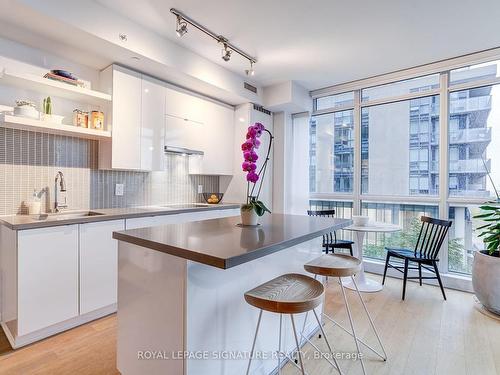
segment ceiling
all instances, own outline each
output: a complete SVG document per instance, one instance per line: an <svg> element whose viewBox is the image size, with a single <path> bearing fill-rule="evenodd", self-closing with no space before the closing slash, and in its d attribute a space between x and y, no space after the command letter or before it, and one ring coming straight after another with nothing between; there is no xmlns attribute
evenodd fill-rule
<svg viewBox="0 0 500 375"><path fill-rule="evenodd" d="M168 11L173 6L215 32L223 35L240 48L258 59L255 81L264 86L293 79L308 89L316 89L335 84L352 81L482 50L500 46L500 34L497 29L500 18L500 2L496 0L421 0L417 1L385 0L372 1L304 0L270 1L257 0L251 1L152 0L140 1L96 0L101 4L215 62L243 75L248 63L235 54L228 64L221 60L221 49L214 41L192 27L182 39L175 35L175 17Z"/></svg>

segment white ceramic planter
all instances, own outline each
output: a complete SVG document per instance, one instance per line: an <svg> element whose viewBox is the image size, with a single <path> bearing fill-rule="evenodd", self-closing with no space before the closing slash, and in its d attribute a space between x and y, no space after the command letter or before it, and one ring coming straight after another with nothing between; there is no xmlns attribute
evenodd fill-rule
<svg viewBox="0 0 500 375"><path fill-rule="evenodd" d="M495 314L500 315L500 288L498 287L500 284L500 257L496 256L491 256L486 253L478 251L474 253L474 257L472 271L472 281L474 292L477 298L487 310Z"/></svg>
<svg viewBox="0 0 500 375"><path fill-rule="evenodd" d="M241 217L241 224L254 226L258 225L258 221L259 217L256 212L255 210L245 210L242 208L240 209Z"/></svg>

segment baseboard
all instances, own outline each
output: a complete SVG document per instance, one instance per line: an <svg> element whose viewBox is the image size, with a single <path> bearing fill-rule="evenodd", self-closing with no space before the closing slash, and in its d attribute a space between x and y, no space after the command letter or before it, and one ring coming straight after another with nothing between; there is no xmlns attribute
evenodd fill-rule
<svg viewBox="0 0 500 375"><path fill-rule="evenodd" d="M7 338L13 349L17 349L27 345L76 327L89 322L117 312L117 304L113 304L102 308L67 320L28 334L21 336L14 336L6 323L7 322L1 322L1 326Z"/></svg>

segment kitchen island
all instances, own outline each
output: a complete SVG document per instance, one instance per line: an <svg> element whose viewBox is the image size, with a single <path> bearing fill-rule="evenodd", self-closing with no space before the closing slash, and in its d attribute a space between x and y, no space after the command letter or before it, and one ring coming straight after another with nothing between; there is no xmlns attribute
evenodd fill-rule
<svg viewBox="0 0 500 375"><path fill-rule="evenodd" d="M321 254L321 235L351 225L351 220L289 215L273 214L264 216L258 227L239 227L240 216L114 232L113 237L119 241L118 304L118 335L117 368L123 375L148 374L210 375L245 373L248 358L259 311L245 303L244 292L281 274L292 272L305 273L302 265ZM274 356L278 346L279 315L275 314L264 314L256 350L261 357L254 361L254 374L270 374L275 370L278 362ZM286 351L291 351L294 345L286 316L282 344ZM311 334L318 328L310 318L305 330L306 334ZM297 323L302 327L301 316Z"/></svg>

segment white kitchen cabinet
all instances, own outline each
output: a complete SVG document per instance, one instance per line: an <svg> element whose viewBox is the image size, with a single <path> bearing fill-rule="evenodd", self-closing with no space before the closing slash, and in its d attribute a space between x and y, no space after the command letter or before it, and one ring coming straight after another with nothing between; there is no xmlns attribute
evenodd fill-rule
<svg viewBox="0 0 500 375"><path fill-rule="evenodd" d="M224 209L222 210L212 210L193 212L183 214L182 222L187 222L198 221L235 216L240 214L240 209Z"/></svg>
<svg viewBox="0 0 500 375"><path fill-rule="evenodd" d="M165 143L169 146L179 147L203 151L203 156L197 155L189 156L189 174L219 175L232 175L233 169L234 109L229 106L170 88L166 88L165 102L166 116L165 120L166 132Z"/></svg>
<svg viewBox="0 0 500 375"><path fill-rule="evenodd" d="M107 119L108 125L111 125L112 137L111 141L101 141L99 144L99 168L106 169L141 170L141 123L142 119L141 115L142 99L142 78L141 74L125 68L115 65L113 65L101 72L101 88L107 92L112 94L112 101L111 110L106 111L112 115Z"/></svg>
<svg viewBox="0 0 500 375"><path fill-rule="evenodd" d="M85 314L92 311L117 303L117 262L118 242L112 238L113 231L120 231L125 229L125 220L108 221L80 224L79 253L80 289L80 314Z"/></svg>
<svg viewBox="0 0 500 375"><path fill-rule="evenodd" d="M187 117L183 118L168 114L166 114L164 122L165 126L165 145L176 148L184 148L194 150L202 151L197 143L196 144L197 133L203 133L204 129L203 123L190 120Z"/></svg>
<svg viewBox="0 0 500 375"><path fill-rule="evenodd" d="M78 316L78 224L46 228L18 231L18 302L17 335L21 336L69 319Z"/></svg>
<svg viewBox="0 0 500 375"><path fill-rule="evenodd" d="M165 137L165 88L162 82L150 77L143 75L142 80L141 138L141 170L152 171L159 171L164 169L164 161L165 157L164 153Z"/></svg>
<svg viewBox="0 0 500 375"><path fill-rule="evenodd" d="M155 226L163 224L158 220L159 216L151 216L149 217L145 217L126 219L126 230Z"/></svg>
<svg viewBox="0 0 500 375"><path fill-rule="evenodd" d="M99 142L99 169L115 169L151 171L164 170L164 145L203 151L204 156L189 156L189 174L233 175L234 108L170 86L160 81L142 74L113 64L101 72L101 90L112 94L112 106L106 112L111 114L107 119L108 126L112 131L112 139Z"/></svg>
<svg viewBox="0 0 500 375"><path fill-rule="evenodd" d="M170 224L176 224L193 221L196 221L227 217L239 215L239 209L227 209L217 210L213 209L211 210L199 211L168 215L162 215L147 217L127 219L126 222L126 230L155 226Z"/></svg>
<svg viewBox="0 0 500 375"><path fill-rule="evenodd" d="M190 157L189 166L189 174L217 175L233 175L234 135L234 110L224 105L215 103L207 100L204 106L205 119L202 126L204 130L196 132L192 136L192 140L193 148L201 150L205 153L203 156L194 155Z"/></svg>
<svg viewBox="0 0 500 375"><path fill-rule="evenodd" d="M206 100L191 93L174 88L166 87L165 94L165 113L174 117L194 122L203 123L205 120L205 104Z"/></svg>
<svg viewBox="0 0 500 375"><path fill-rule="evenodd" d="M165 215L160 215L148 217L126 219L126 228L127 230L161 225L181 223L185 222L190 221L192 217L192 213L183 213L179 214Z"/></svg>
<svg viewBox="0 0 500 375"><path fill-rule="evenodd" d="M197 135L205 131L204 123L206 119L205 106L205 101L201 98L188 93L167 87L165 89L165 126L166 130L165 139L165 143L167 146L191 149L196 150L201 150L196 142Z"/></svg>

